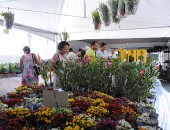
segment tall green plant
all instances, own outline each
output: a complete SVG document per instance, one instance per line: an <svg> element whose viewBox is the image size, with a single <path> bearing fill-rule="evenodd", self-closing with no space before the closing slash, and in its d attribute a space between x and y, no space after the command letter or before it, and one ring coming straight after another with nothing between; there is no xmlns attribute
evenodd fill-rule
<svg viewBox="0 0 170 130"><path fill-rule="evenodd" d="M105 25L105 26L109 26L111 22L110 17L109 9L107 5L108 4L100 3L99 8L99 9L101 13L100 13L103 21Z"/></svg>
<svg viewBox="0 0 170 130"><path fill-rule="evenodd" d="M135 62L128 63L124 62L122 62L118 59L110 61L105 62L107 61L101 59L96 62L96 63L80 65L78 64L66 64L64 68L62 68L63 72L60 76L61 76L61 83L63 87L64 90L69 91L77 92L86 90L87 91L98 91L110 94L116 97L124 96L132 100L139 101L139 102L143 99L147 97L149 93L149 91L153 86L153 84L155 80L158 75L158 72L154 66L152 66L152 61L149 60L148 62L143 64L143 63L136 64ZM114 84L112 81L112 76L116 76L116 81Z"/></svg>
<svg viewBox="0 0 170 130"><path fill-rule="evenodd" d="M149 92L150 89L153 88L153 84L155 80L158 75L159 74L157 69L153 66L151 61L146 61L148 62L144 64L142 63L137 64L134 62L128 63L124 63L116 70L117 78L118 82L117 83L118 88L121 88L121 91L119 91L121 94L128 98L132 100L140 101L148 96Z"/></svg>

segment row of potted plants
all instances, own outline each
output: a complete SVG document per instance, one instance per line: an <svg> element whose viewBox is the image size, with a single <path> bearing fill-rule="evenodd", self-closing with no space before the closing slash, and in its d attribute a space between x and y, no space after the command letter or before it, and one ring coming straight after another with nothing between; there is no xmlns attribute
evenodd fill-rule
<svg viewBox="0 0 170 130"><path fill-rule="evenodd" d="M20 63L6 63L4 64L0 64L0 73L3 73L1 74L6 73L20 73L19 64Z"/></svg>
<svg viewBox="0 0 170 130"><path fill-rule="evenodd" d="M152 61L150 58L146 63L138 62L132 62L128 63L120 61L119 59L115 59L107 61L100 59L94 63L88 64L87 63L82 65L69 63L64 66L66 67L58 66L61 71L62 69L64 73L60 73L60 71L56 71L57 74L60 75L61 79L60 80L64 91L79 92L98 91L102 92L107 93L115 97L119 97L123 96L128 98L131 100L140 102L141 101L145 99L150 94L149 91L152 88L155 81L159 73L157 69L153 64L152 66Z"/></svg>

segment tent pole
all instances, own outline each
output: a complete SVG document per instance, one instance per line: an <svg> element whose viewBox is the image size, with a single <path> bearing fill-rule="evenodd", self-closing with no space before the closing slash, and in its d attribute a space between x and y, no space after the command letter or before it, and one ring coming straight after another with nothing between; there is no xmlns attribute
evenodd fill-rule
<svg viewBox="0 0 170 130"><path fill-rule="evenodd" d="M58 41L57 34L55 34L55 41L54 41L56 45L56 52L58 52L58 48L57 50L58 46Z"/></svg>

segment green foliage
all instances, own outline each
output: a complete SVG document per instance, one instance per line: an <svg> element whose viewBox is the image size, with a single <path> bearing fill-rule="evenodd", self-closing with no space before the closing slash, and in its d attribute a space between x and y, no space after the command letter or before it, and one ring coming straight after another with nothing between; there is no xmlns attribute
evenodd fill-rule
<svg viewBox="0 0 170 130"><path fill-rule="evenodd" d="M60 40L63 41L67 41L69 39L69 35L68 32L64 32L66 31L59 33Z"/></svg>
<svg viewBox="0 0 170 130"><path fill-rule="evenodd" d="M3 63L5 64L0 64L0 73L20 73L19 63Z"/></svg>
<svg viewBox="0 0 170 130"><path fill-rule="evenodd" d="M97 9L93 11L92 14L93 23L97 24L101 24L101 20L100 15L98 10Z"/></svg>
<svg viewBox="0 0 170 130"><path fill-rule="evenodd" d="M80 65L71 63L72 64L66 64L62 69L62 74L60 74L62 87L66 91L72 91L73 93L83 91L98 91L110 94L117 97L122 96L124 96L132 100L139 101L140 101L148 96L149 92L149 91L153 86L153 84L158 75L158 72L154 66L152 66L152 62L151 60L144 64L142 63L137 64L133 62L130 63L122 62L118 59L110 61L112 65L109 64L103 60L98 60L96 63ZM115 83L112 83L112 76L115 75L116 79Z"/></svg>
<svg viewBox="0 0 170 130"><path fill-rule="evenodd" d="M11 11L9 12L3 12L1 15L3 16L5 21L7 22L5 23L12 24L13 24L14 20L14 15Z"/></svg>
<svg viewBox="0 0 170 130"><path fill-rule="evenodd" d="M120 64L120 66L116 69L117 81L117 89L119 94L129 98L129 99L133 100L140 101L148 96L149 92L150 89L153 88L153 84L158 75L159 74L157 69L153 66L151 61L148 61L148 62L144 64L142 63L137 64L134 62L128 63L124 63Z"/></svg>
<svg viewBox="0 0 170 130"><path fill-rule="evenodd" d="M101 3L99 6L99 11L100 9L102 19L105 25L105 26L109 26L111 22L110 18L109 9L107 5L108 4Z"/></svg>
<svg viewBox="0 0 170 130"><path fill-rule="evenodd" d="M10 72L9 69L9 63L4 63L6 64L2 64L1 74L2 73L9 73Z"/></svg>
<svg viewBox="0 0 170 130"><path fill-rule="evenodd" d="M51 62L53 61L49 60L48 59L47 63L43 63L41 66L41 70L40 73L43 80L44 80L45 86L51 86L52 87L53 86L52 82L52 78L53 74L50 70Z"/></svg>
<svg viewBox="0 0 170 130"><path fill-rule="evenodd" d="M113 22L115 23L119 23L120 21L120 17L119 19L117 15L118 11L118 0L108 0L109 10L110 8L111 13L111 17Z"/></svg>

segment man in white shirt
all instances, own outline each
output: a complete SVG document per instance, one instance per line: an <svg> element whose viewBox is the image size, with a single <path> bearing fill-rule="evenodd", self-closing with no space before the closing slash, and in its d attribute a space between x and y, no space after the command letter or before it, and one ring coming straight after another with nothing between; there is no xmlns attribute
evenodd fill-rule
<svg viewBox="0 0 170 130"><path fill-rule="evenodd" d="M116 52L115 54L115 50L116 49L112 48L110 50L109 58L112 59L116 59L117 57Z"/></svg>
<svg viewBox="0 0 170 130"><path fill-rule="evenodd" d="M102 42L100 46L100 48L96 53L96 57L98 58L102 58L107 59L109 56L107 51L106 50L107 46L106 43Z"/></svg>
<svg viewBox="0 0 170 130"><path fill-rule="evenodd" d="M73 63L78 62L78 58L77 54L74 53L72 48L69 48L69 54L67 55L67 59L71 62Z"/></svg>

